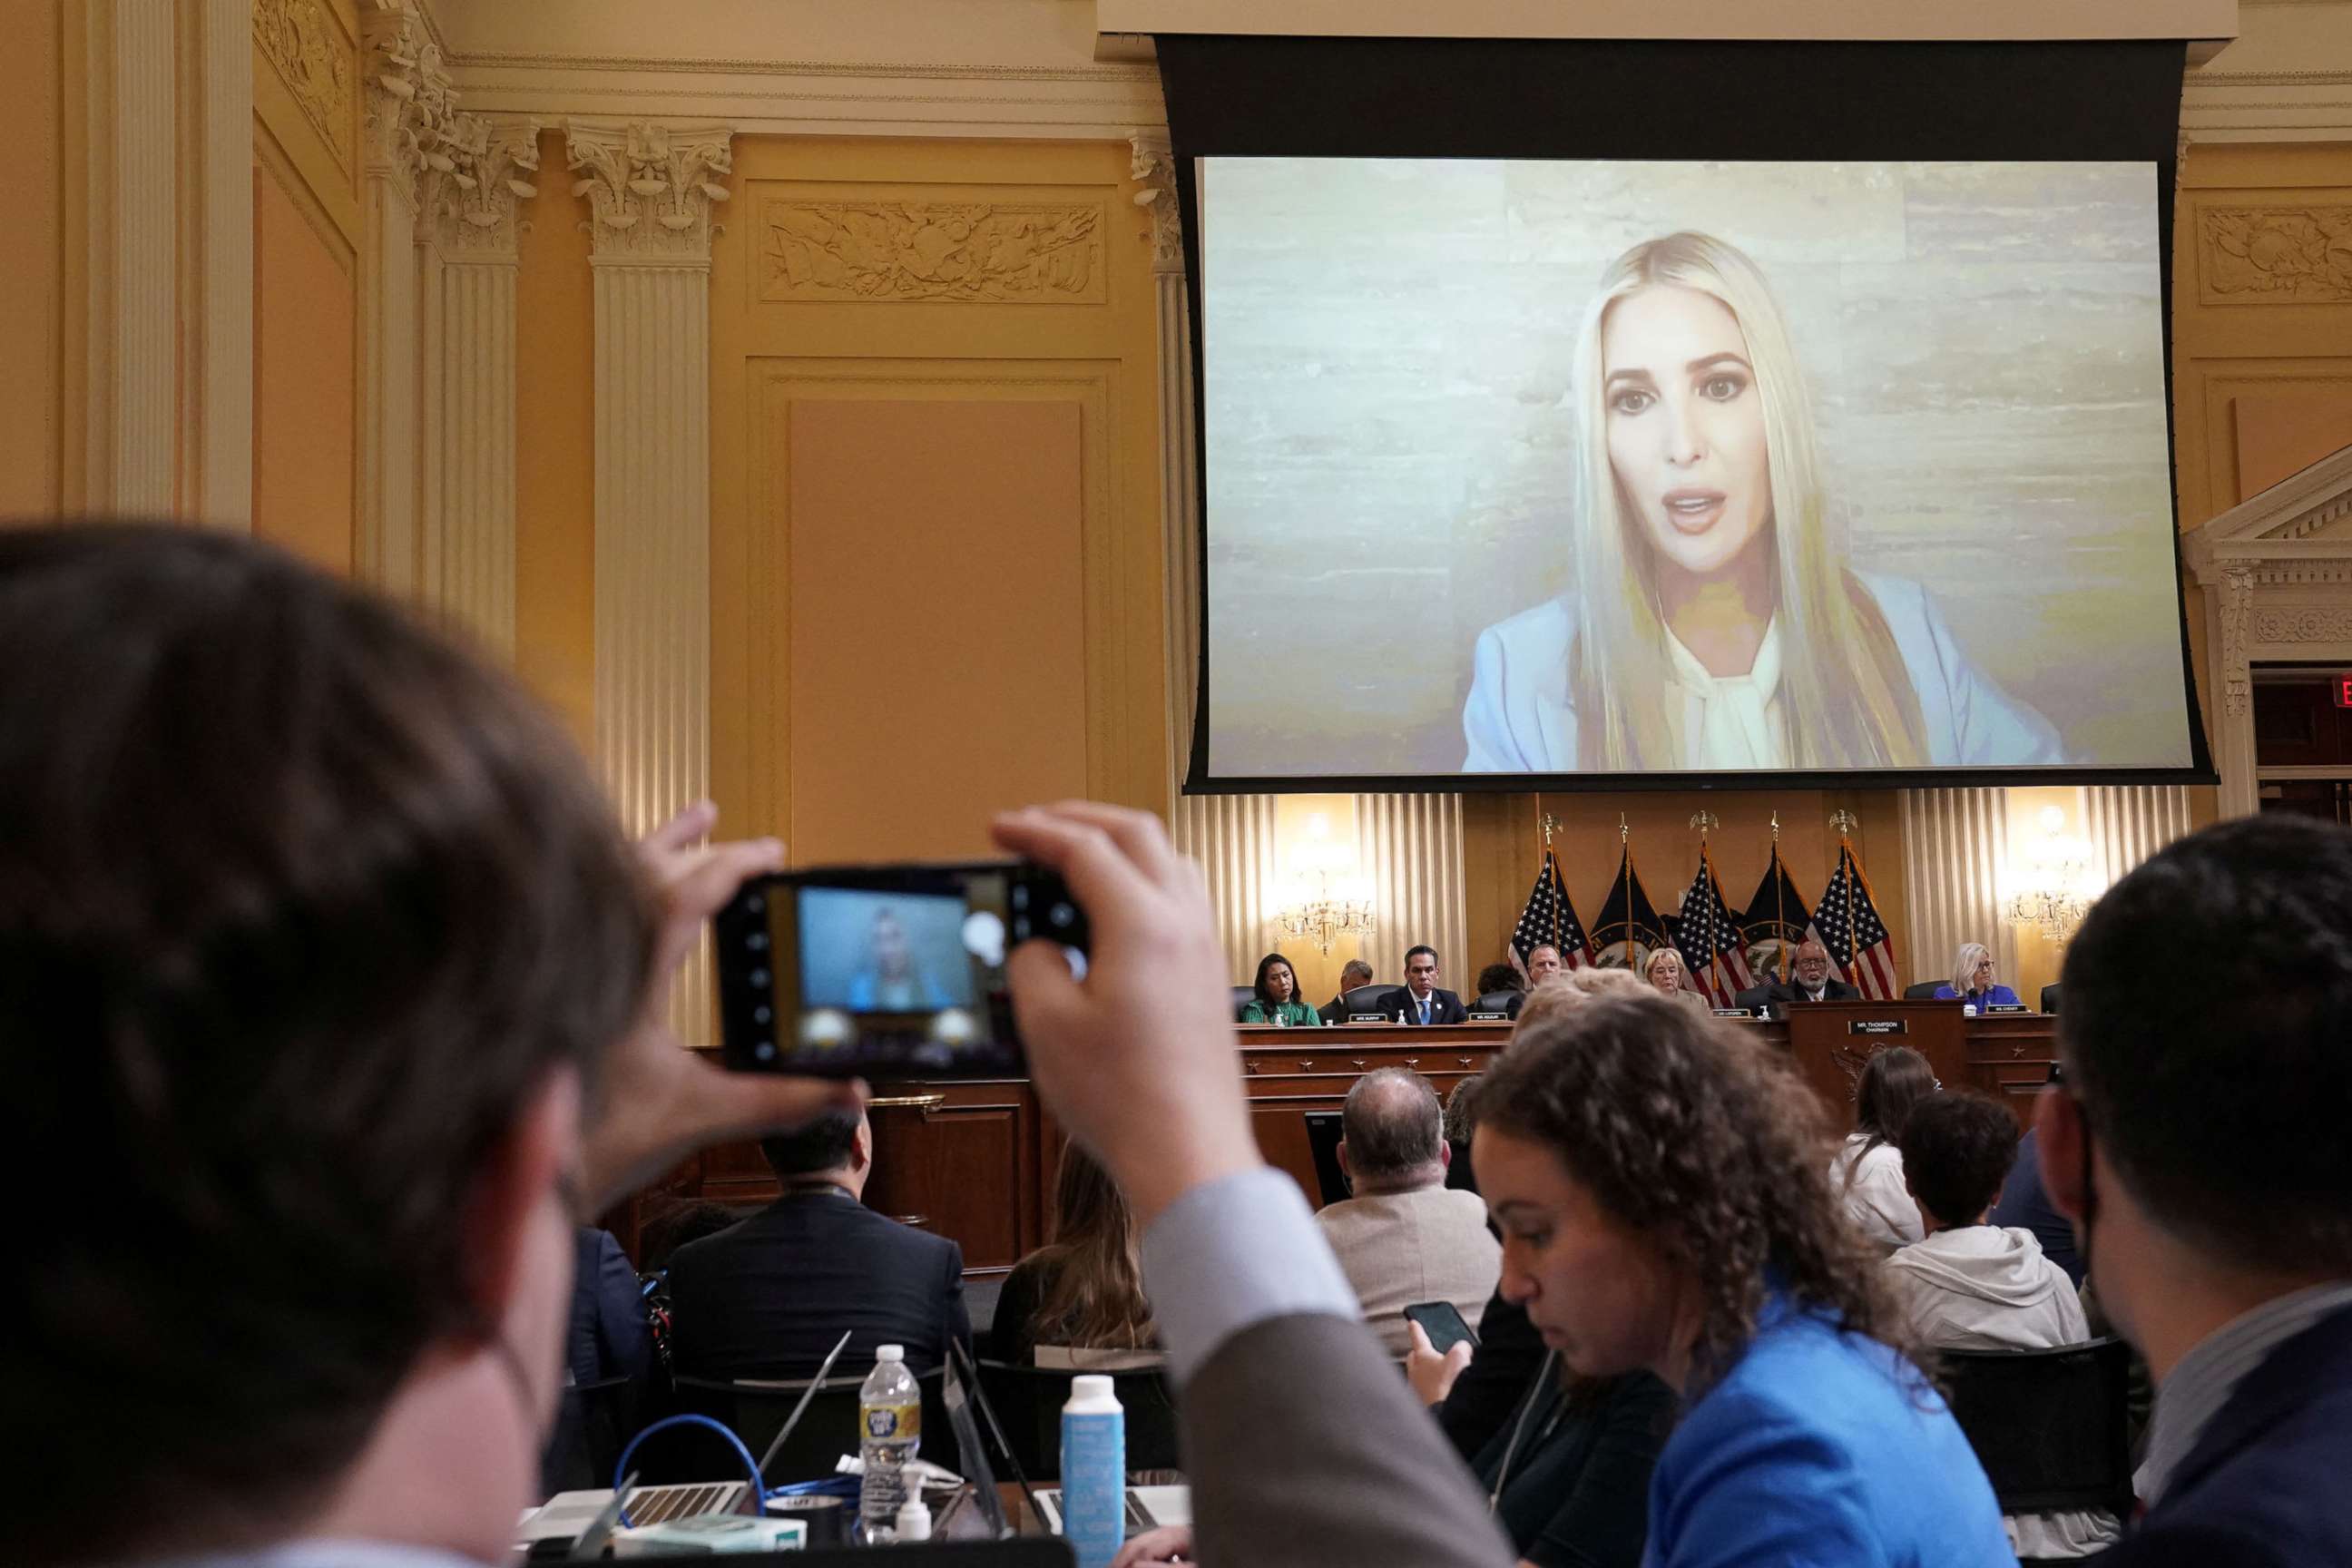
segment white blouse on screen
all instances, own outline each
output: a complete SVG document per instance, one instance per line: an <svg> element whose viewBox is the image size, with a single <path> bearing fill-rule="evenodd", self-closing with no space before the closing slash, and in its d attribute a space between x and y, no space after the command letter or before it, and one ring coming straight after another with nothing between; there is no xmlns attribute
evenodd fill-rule
<svg viewBox="0 0 2352 1568"><path fill-rule="evenodd" d="M1768 624L1748 673L1724 677L1714 677L1670 630L1665 637L1671 668L1668 715L1681 767L1696 771L1727 771L1785 768L1790 765L1786 717L1780 689L1781 657L1777 615Z"/></svg>

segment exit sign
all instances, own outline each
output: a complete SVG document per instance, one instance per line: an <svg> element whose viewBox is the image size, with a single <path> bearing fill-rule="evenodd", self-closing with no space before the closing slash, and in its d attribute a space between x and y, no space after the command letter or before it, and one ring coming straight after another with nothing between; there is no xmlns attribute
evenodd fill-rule
<svg viewBox="0 0 2352 1568"><path fill-rule="evenodd" d="M2352 709L2352 674L2339 674L2333 683L2335 703L2338 708Z"/></svg>

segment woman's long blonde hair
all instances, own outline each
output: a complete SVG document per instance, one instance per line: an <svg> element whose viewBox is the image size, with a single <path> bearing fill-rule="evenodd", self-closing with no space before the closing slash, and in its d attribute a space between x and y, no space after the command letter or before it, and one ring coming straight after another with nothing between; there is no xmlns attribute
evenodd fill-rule
<svg viewBox="0 0 2352 1568"><path fill-rule="evenodd" d="M1954 974L1950 984L1956 994L1964 996L1974 988L1974 973L1979 963L1991 959L1993 955L1985 944L1971 942L1959 944L1954 959Z"/></svg>
<svg viewBox="0 0 2352 1568"><path fill-rule="evenodd" d="M1783 700L1791 763L1800 768L1917 766L1925 763L1924 722L1904 663L1875 601L1832 553L1811 403L1784 319L1759 268L1738 247L1706 234L1681 232L1637 244L1610 265L1584 317L1573 366L1580 439L1574 585L1569 592L1578 627L1568 675L1578 717L1578 766L1586 771L1674 770L1681 766L1661 695L1671 682L1654 564L1613 471L1608 449L1601 337L1615 302L1651 286L1675 285L1708 295L1726 306L1741 326L1762 405L1770 480Z"/></svg>

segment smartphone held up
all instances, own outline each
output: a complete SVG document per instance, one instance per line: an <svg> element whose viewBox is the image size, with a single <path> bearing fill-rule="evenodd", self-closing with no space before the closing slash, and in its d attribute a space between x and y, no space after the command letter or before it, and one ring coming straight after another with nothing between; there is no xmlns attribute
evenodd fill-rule
<svg viewBox="0 0 2352 1568"><path fill-rule="evenodd" d="M1024 862L840 867L783 872L748 881L715 919L724 1060L733 1069L844 1077L950 1079L1018 1075L1025 1068L1007 989L1006 960L1021 942L1040 938L1059 943L1082 975L1089 941L1086 917L1057 874Z"/></svg>

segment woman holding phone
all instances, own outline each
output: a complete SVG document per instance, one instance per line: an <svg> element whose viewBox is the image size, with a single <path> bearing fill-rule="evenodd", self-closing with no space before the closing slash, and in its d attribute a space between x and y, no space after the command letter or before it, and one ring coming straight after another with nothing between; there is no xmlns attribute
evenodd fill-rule
<svg viewBox="0 0 2352 1568"><path fill-rule="evenodd" d="M1574 579L1565 595L1482 631L1464 718L1467 772L1599 772L1905 768L2063 763L2052 726L1973 667L1921 584L1849 567L1835 542L1810 399L1789 330L1762 271L1740 249L1711 236L1685 231L1643 242L1611 264L1585 315L1574 364L1572 397L1581 451L1570 537Z"/></svg>

